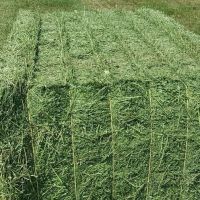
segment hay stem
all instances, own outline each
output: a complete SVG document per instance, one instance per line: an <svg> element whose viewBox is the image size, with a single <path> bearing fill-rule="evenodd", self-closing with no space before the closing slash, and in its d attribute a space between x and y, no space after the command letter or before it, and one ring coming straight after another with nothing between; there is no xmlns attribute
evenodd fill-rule
<svg viewBox="0 0 200 200"><path fill-rule="evenodd" d="M111 138L112 154L112 199L115 199L115 185L114 187L115 183L115 156L114 152L115 146L115 137L114 130L113 115L112 100L109 96L109 106L110 116L111 132L111 136L112 140Z"/></svg>
<svg viewBox="0 0 200 200"><path fill-rule="evenodd" d="M72 92L71 93L71 89L69 93L69 94L71 98L70 99L70 108L71 112L70 117L70 122L71 136L72 148L72 152L73 168L74 184L75 199L78 200L79 198L77 186L77 177L76 173L77 167L76 155L75 150L76 152L75 141L74 128L73 117L72 113L73 105L73 100L74 100L73 98L74 96Z"/></svg>
<svg viewBox="0 0 200 200"><path fill-rule="evenodd" d="M63 30L65 26L63 17L63 13L61 17L62 18L58 18L57 16L57 24L59 37L60 49L60 53L61 65L64 64L64 56L65 58L64 51L64 40L63 42L64 37L63 39L64 30Z"/></svg>
<svg viewBox="0 0 200 200"><path fill-rule="evenodd" d="M189 87L185 86L186 100L186 114L187 112L186 126L185 147L184 161L183 166L183 185L181 189L181 193L184 200L185 189L184 188L186 177L186 170L188 151L188 147L189 131L189 99L188 88Z"/></svg>
<svg viewBox="0 0 200 200"><path fill-rule="evenodd" d="M150 119L150 143L149 150L150 148L149 157L148 170L147 185L147 194L146 198L147 200L150 199L150 183L152 167L152 154L153 138L154 134L153 133L153 129L152 114L152 98L151 89L148 90L149 101L149 105Z"/></svg>
<svg viewBox="0 0 200 200"><path fill-rule="evenodd" d="M34 165L33 168L34 172L34 176L37 177L37 172L35 164L36 162L36 153L34 141L33 139L34 137L33 129L31 123L31 117L28 109L28 122L30 133L31 139L31 143L32 147L31 147L33 155L33 161ZM37 199L41 198L40 197L39 190L38 180L36 178L36 185L37 195Z"/></svg>
<svg viewBox="0 0 200 200"><path fill-rule="evenodd" d="M95 63L97 68L98 66L99 70L101 70L101 69L104 65L100 54L96 51L95 42L91 29L91 26L88 19L87 20L86 16L85 14L83 20L85 30L90 43L90 46L92 51L95 56Z"/></svg>

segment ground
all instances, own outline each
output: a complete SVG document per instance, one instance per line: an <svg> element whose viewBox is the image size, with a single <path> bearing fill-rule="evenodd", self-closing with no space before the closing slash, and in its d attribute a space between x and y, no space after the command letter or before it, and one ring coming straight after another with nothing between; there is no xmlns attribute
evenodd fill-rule
<svg viewBox="0 0 200 200"><path fill-rule="evenodd" d="M190 30L196 33L200 34L200 0L168 0L167 2L164 0L103 0L99 1L95 0L35 0L0 0L0 28L1 32L0 37L0 47L2 46L12 26L13 21L15 18L17 13L20 8L33 9L43 11L61 9L67 10L82 9L97 9L108 8L127 9L131 10L140 7L149 7L163 11L174 18L180 23L186 26Z"/></svg>

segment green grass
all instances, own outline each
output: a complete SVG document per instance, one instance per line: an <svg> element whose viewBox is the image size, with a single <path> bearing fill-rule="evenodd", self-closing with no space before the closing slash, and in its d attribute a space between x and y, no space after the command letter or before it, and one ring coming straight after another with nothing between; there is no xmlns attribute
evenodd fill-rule
<svg viewBox="0 0 200 200"><path fill-rule="evenodd" d="M2 192L0 197L4 200L49 199L117 199L121 200L138 199L173 199L191 200L200 198L199 169L199 115L199 92L200 36L188 31L174 20L157 11L146 9L141 9L135 12L129 11L115 11L99 12L93 11L55 12L42 14L40 20L37 14L27 12L26 18L22 12L15 23L0 59L1 68L0 77L1 138L1 163L0 188ZM10 79L6 80L5 75L10 75Z"/></svg>

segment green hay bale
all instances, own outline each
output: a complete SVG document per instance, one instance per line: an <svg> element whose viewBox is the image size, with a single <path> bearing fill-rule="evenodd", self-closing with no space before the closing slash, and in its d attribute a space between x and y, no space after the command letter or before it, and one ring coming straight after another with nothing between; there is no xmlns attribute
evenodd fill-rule
<svg viewBox="0 0 200 200"><path fill-rule="evenodd" d="M1 162L1 181L2 179L1 197L7 199L22 199L22 195L17 192L20 190L27 194L27 190L31 189L29 181L24 178L29 176L29 170L31 170L31 152L27 148L30 144L28 139L29 137L26 130L27 128L26 96L27 89L26 85L29 74L34 64L35 48L39 21L37 17L34 13L27 11L20 11L20 12L9 36L6 44L1 52L0 65L0 121L1 157L2 155Z"/></svg>
<svg viewBox="0 0 200 200"><path fill-rule="evenodd" d="M187 40L180 36L184 31L177 29L173 35L169 34L174 30L174 23L168 23L167 17L160 26L158 29L155 24L143 16L143 10L139 10L135 15L133 12L90 12L80 13L81 17L77 17L76 28L77 31L70 33L69 31L69 36L71 43L69 51L73 61L74 70L79 82L86 83L92 81L108 81L108 77L118 79L130 79L136 75L142 79L146 77L172 77L176 78L184 76L188 77L189 75L194 76L199 69L199 59L195 55L192 57L188 46L193 44L194 41L199 41L197 36L188 37ZM197 52L199 51L199 46L197 42L192 49ZM156 17L163 17L162 13Z"/></svg>
<svg viewBox="0 0 200 200"><path fill-rule="evenodd" d="M185 153L185 147L187 130L186 126L187 122L187 112L186 103L187 99L186 94L186 88L183 82L177 80L163 79L159 79L154 82L151 87L151 118L152 128L151 163L151 172L149 186L149 190L148 195L157 198L165 199L170 198L172 199L181 198L182 193L183 181L183 177Z"/></svg>
<svg viewBox="0 0 200 200"><path fill-rule="evenodd" d="M39 59L37 64L33 73L33 79L29 83L29 85L37 85L37 87L43 86L62 85L66 84L66 80L68 79L68 70L66 62L68 62L67 55L67 44L68 46L67 40L68 40L67 36L67 32L65 32L65 23L63 19L64 17L62 13L59 14L45 15L42 20L42 25L41 30L39 50Z"/></svg>
<svg viewBox="0 0 200 200"><path fill-rule="evenodd" d="M99 77L99 71L98 71L100 67L97 64L98 61L94 51L91 39L89 33L87 29L87 25L88 24L84 23L82 13L80 17L75 16L74 14L74 23L69 24L66 29L69 29L69 34L70 42L69 55L71 59L71 65L72 65L74 81L78 83L82 84L94 81L98 79Z"/></svg>
<svg viewBox="0 0 200 200"><path fill-rule="evenodd" d="M1 69L0 72L0 105L1 111L0 115L4 120L6 114L8 119L12 113L12 108L15 106L20 106L14 102L16 98L20 100L20 96L19 92L23 94L24 86L26 84L26 80L30 71L33 66L34 62L36 39L38 25L38 21L33 13L26 11L21 11L16 21L13 26L13 28L8 38L7 44L4 47L1 53L0 64ZM18 95L19 97L14 97ZM11 110L9 113L9 109Z"/></svg>
<svg viewBox="0 0 200 200"><path fill-rule="evenodd" d="M114 194L114 199L144 199L147 181L148 173L149 154L150 142L150 114L148 92L148 82L136 81L121 81L116 83L112 85L111 102L112 123L114 136L113 135L114 140L113 169L114 182L113 180Z"/></svg>
<svg viewBox="0 0 200 200"><path fill-rule="evenodd" d="M199 172L200 161L199 156L199 140L200 116L199 112L200 104L199 97L200 99L199 92L199 83L198 78L191 81L189 82L187 88L187 95L188 97L187 102L188 112L187 127L188 131L187 136L187 144L186 149L187 151L185 155L186 157L185 161L185 165L183 177L184 182L183 193L183 197L187 199L198 199L200 195Z"/></svg>
<svg viewBox="0 0 200 200"><path fill-rule="evenodd" d="M29 83L31 87L28 93L28 100L29 120L32 125L31 131L33 132L34 144L35 170L34 174L37 178L37 182L39 185L37 188L38 198L42 197L45 199L74 199L75 194L73 190L74 190L72 183L74 179L73 174L72 141L71 136L71 132L69 128L70 124L69 120L70 118L70 108L69 87L66 83L68 70L66 70L65 57L65 49L63 45L66 40L64 33L62 30L63 27L62 14L58 16L45 16L45 20L42 24L41 39L39 51L41 52L39 61L36 66L32 81ZM53 48L52 55L46 55L52 47ZM53 23L49 24L49 21Z"/></svg>
<svg viewBox="0 0 200 200"><path fill-rule="evenodd" d="M192 190L189 185L193 183L193 178L196 174L191 170L189 162L193 161L197 162L196 156L192 157L192 148L193 152L198 147L195 145L199 138L197 134L199 128L199 124L197 126L199 103L196 98L198 96L196 92L197 80L185 82L181 81L173 81L165 80L161 84L157 82L155 89L152 93L153 105L155 112L152 118L155 120L155 132L159 131L163 133L163 143L162 141L163 150L159 152L164 152L161 158L157 176L157 180L160 180L159 184L153 183L153 186L157 185L161 186L156 189L155 195L164 198L163 195L167 196L167 198L178 198L195 199L199 195L198 190L199 184L196 184L196 188ZM159 126L158 122L162 123L162 128ZM197 165L193 165L195 170L198 163ZM163 99L159 97L165 97ZM162 179L158 177L162 177Z"/></svg>
<svg viewBox="0 0 200 200"><path fill-rule="evenodd" d="M100 12L62 13L56 13L43 16L43 22L40 51L40 57L33 82L33 87L29 92L29 110L32 123L37 127L33 132L38 133L36 141L46 141L43 149L42 142L36 144L36 157L38 157L37 172L45 180L40 193L45 195L48 187L53 189L45 198L56 197L84 199L92 199L97 197L101 199L144 199L148 198L159 199L196 198L199 185L194 189L190 189L198 177L197 172L198 158L191 156L192 148L197 149L196 134L198 128L197 119L190 118L189 111L197 116L198 104L197 98L192 97L189 101L188 92L192 90L197 81L198 59L190 55L187 44L192 44L198 36L192 36L182 40L183 29L178 29L171 34L175 24L166 20L157 29L155 21L146 18L149 11L154 20L164 15L151 11L140 10L135 13L129 12ZM66 173L71 182L66 190L58 179ZM61 163L63 155L68 152L68 156L65 165L55 166L55 155ZM61 143L62 148L53 138L60 138L57 129L65 136L66 141ZM189 169L188 160L194 163L194 168ZM65 152L57 155L52 149ZM195 133L190 137L190 129ZM69 196L61 196L68 191ZM54 173L49 170L49 165L53 169ZM193 48L198 50L198 44ZM54 52L48 51L54 47ZM58 87L57 93L53 90ZM47 160L47 151L50 156ZM192 128L194 122L196 129ZM197 89L193 95L197 95ZM57 94L58 90L63 91Z"/></svg>
<svg viewBox="0 0 200 200"><path fill-rule="evenodd" d="M162 30L160 30L148 20L148 18L145 19L140 16L140 11L135 14L135 16L131 13L127 14L125 19L130 20L131 18L132 24L132 29L140 35L140 39L144 41L149 48L149 51L153 53L156 57L157 63L151 61L151 59L147 61L142 70L144 70L145 76L149 77L172 76L182 76L186 72L191 71L192 74L199 69L195 59L190 58L184 51L184 48L181 49L177 47L176 43L174 41L181 43L183 42L180 37L176 36L180 33L177 30L177 34L172 37L170 35L170 30L173 30L173 24L168 24L163 20ZM164 28L168 29L168 32L161 31L166 29ZM156 17L159 18L159 15ZM137 16L136 14L139 13Z"/></svg>
<svg viewBox="0 0 200 200"><path fill-rule="evenodd" d="M86 12L56 13L49 15L44 15L44 29L46 29L46 35L41 41L47 44L47 48L42 50L41 62L52 63L47 65L52 65L54 73L60 69L59 74L54 76L57 80L63 80L65 76L68 81L72 77L78 83L83 84L94 81L107 82L113 79L130 79L134 76L143 79L146 77L152 78L159 77L171 77L178 78L182 76L194 76L199 69L198 65L199 61L195 53L192 57L188 46L194 44L191 52L198 52L199 50L198 36L191 33L189 38L189 31L184 37L183 30L177 25L177 30L174 30L174 22L161 14L157 12L149 10L141 9L135 13L131 12ZM61 39L60 44L65 51L58 51L59 47L53 46L53 43L60 38L59 33L61 29ZM54 66L58 65L59 61L64 63L63 68ZM158 20L154 23L159 16L163 19L162 23ZM151 20L147 18L148 12L152 16ZM54 51L49 52L49 48L54 48ZM46 72L46 68L44 68L44 75ZM48 73L46 79L50 76ZM55 35L51 36L54 31Z"/></svg>
<svg viewBox="0 0 200 200"><path fill-rule="evenodd" d="M74 195L73 180L74 182L73 172L72 143L70 125L69 119L70 117L70 111L69 86L55 86L46 87L42 88L36 88L32 89L29 93L28 102L30 121L32 125L32 130L34 141L35 172L34 174L37 178L37 181L39 185L37 189L38 197L39 199L41 196L45 199L57 198L60 199L73 199Z"/></svg>
<svg viewBox="0 0 200 200"><path fill-rule="evenodd" d="M93 84L83 85L76 88L72 91L74 94L75 98L73 101L74 106L72 116L71 127L74 140L74 167L76 179L76 195L77 199L93 199L97 197L100 199L112 199L112 141L111 120L109 102L109 88L105 85L94 83Z"/></svg>
<svg viewBox="0 0 200 200"><path fill-rule="evenodd" d="M199 165L197 156L192 156L192 149L197 150L198 132L193 126L198 127L198 104L195 98L191 92L194 86L188 84L188 86L181 81L177 80L161 79L144 82L135 80L120 82L116 84L111 96L114 133L114 170L114 177L115 199L144 199L148 198L159 199L172 199L183 198L192 199L198 197L198 188L197 179L195 189L191 189L191 185L194 184L194 177L198 177L195 171ZM193 172L189 166L192 160L195 162ZM191 119L190 113L195 113L196 117Z"/></svg>
<svg viewBox="0 0 200 200"><path fill-rule="evenodd" d="M155 26L155 29L159 30L161 33L166 34L166 32L168 36L177 46L177 47L181 49L181 51L187 54L187 58L191 58L196 59L197 62L199 62L199 58L200 48L199 36L188 31L181 25L171 18L170 18L166 16L160 12L149 9L140 9L135 13L144 18L154 26ZM165 28L163 28L163 23L165 26ZM170 34L167 33L171 32L170 33Z"/></svg>

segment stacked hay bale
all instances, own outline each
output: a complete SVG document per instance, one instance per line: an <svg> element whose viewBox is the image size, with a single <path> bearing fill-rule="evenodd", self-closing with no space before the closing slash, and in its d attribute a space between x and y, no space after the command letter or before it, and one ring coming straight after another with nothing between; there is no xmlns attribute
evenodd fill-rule
<svg viewBox="0 0 200 200"><path fill-rule="evenodd" d="M30 112L34 125L38 126L38 132L42 133L39 138L45 137L46 150L40 149L43 156L42 161L49 155L45 163L37 167L40 172L44 171L42 166L46 165L46 183L43 187L43 195L51 188L52 193L48 191L48 195L55 198L97 199L141 199L150 198L159 199L194 198L198 197L196 185L195 191L191 187L196 167L189 170L188 160L192 160L191 155L191 148L196 146L197 128L198 93L193 88L197 84L199 65L199 60L195 51L199 51L199 40L198 36L185 32L182 26L176 25L162 14L149 10L141 10L134 12L109 12L57 13L43 16L43 32L41 40L40 58L34 86L29 95L30 110L36 110L37 116L34 112ZM156 17L163 19L162 24L156 28L157 24ZM58 160L67 162L64 166L55 164ZM66 173L69 181L61 178ZM190 50L187 46L192 44L196 45ZM66 124L59 129L58 123ZM66 141L59 142L61 135ZM53 92L58 86L63 88L58 88L58 93ZM190 124L195 123L195 132ZM190 113L196 113L192 120ZM148 20L147 15L153 16ZM53 167L49 168L51 162ZM48 50L53 48L53 52ZM60 130L59 135L56 130ZM195 166L199 165L195 161ZM54 149L58 149L55 153Z"/></svg>
<svg viewBox="0 0 200 200"><path fill-rule="evenodd" d="M45 15L42 21L42 27L40 39L39 55L39 59L33 74L32 79L29 83L30 89L28 93L28 103L29 121L31 125L31 130L34 136L35 174L39 185L37 189L38 196L37 198L43 197L45 199L73 199L75 195L74 191L73 182L74 181L73 174L72 137L70 126L70 113L71 109L69 93L69 83L67 82L69 67L66 63L68 61L67 57L68 51L68 40L63 13L55 15Z"/></svg>
<svg viewBox="0 0 200 200"><path fill-rule="evenodd" d="M198 181L199 173L199 115L199 69L200 40L199 36L186 31L178 24L161 13L147 9L142 9L135 12L122 12L116 11L55 13L42 15L41 32L36 63L28 82L27 105L28 126L32 136L32 150L34 159L33 186L35 193L31 192L29 198L48 199L169 199L198 199L200 186ZM23 194L27 193L22 190Z"/></svg>
<svg viewBox="0 0 200 200"><path fill-rule="evenodd" d="M38 18L34 13L27 11L20 11L18 16L6 43L1 53L0 64L0 129L1 163L1 194L0 198L5 199L15 199L20 198L21 194L18 192L19 190L27 194L27 190L31 190L29 175L30 171L33 170L31 166L31 151L29 134L27 130L27 115L26 104L27 82L29 75L31 72L34 65L35 49L39 22Z"/></svg>

